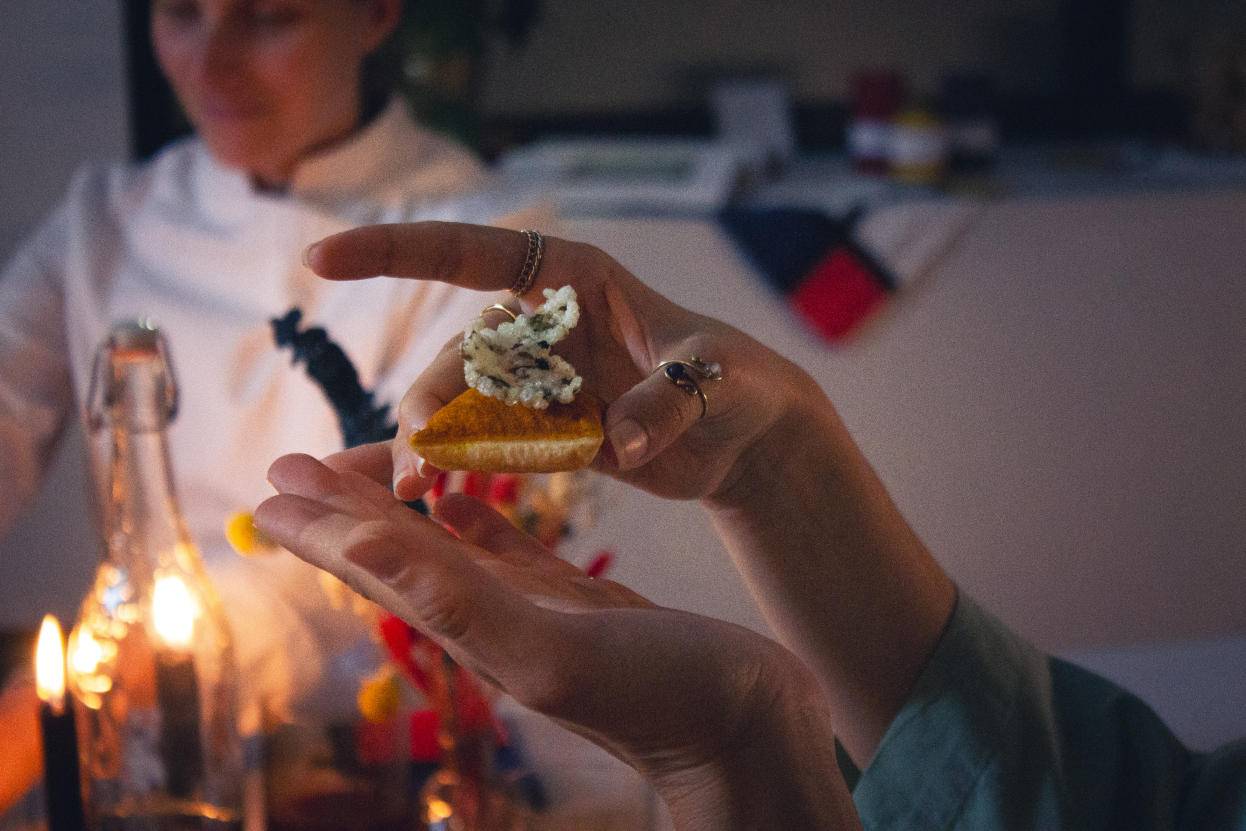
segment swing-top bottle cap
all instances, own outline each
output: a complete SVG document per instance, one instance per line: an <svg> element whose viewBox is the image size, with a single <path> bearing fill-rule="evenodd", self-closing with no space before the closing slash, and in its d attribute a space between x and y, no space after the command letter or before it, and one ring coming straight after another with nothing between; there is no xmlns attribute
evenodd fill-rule
<svg viewBox="0 0 1246 831"><path fill-rule="evenodd" d="M105 341L96 353L88 401L89 423L93 429L109 426L121 426L133 432L150 432L164 429L176 415L178 404L178 388L166 340L157 326L149 321L130 321L114 325Z"/></svg>

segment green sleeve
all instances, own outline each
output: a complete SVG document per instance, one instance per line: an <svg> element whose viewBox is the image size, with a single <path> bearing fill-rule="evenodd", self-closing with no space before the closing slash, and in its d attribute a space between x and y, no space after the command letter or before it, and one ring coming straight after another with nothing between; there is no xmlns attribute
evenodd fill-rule
<svg viewBox="0 0 1246 831"><path fill-rule="evenodd" d="M1069 663L1045 655L1021 639L963 594L944 636L911 697L893 723L852 793L866 829L1129 829L1133 831L1246 829L1246 741L1207 756L1191 753L1141 700L1110 682Z"/></svg>

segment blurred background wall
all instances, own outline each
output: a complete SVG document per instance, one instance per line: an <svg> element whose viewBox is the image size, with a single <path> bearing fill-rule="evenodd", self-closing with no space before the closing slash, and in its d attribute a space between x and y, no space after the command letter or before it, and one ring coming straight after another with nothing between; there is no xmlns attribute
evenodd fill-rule
<svg viewBox="0 0 1246 831"><path fill-rule="evenodd" d="M481 130L472 138L489 156L543 132L633 131L694 132L711 129L706 96L710 85L726 78L762 75L787 82L807 144L827 147L840 141L852 77L863 69L889 68L902 71L917 99L932 100L949 70L981 69L995 82L1004 134L1023 137L1128 131L1178 139L1207 80L1209 58L1227 37L1246 37L1246 5L1234 0L950 0L936 5L913 0L613 0L464 0L453 15L423 13L441 0L410 0L411 18L434 18L443 31L477 18L480 39L469 71L456 64L452 83L462 87ZM10 1L0 11L8 72L0 83L6 125L27 124L19 136L7 125L5 142L41 146L37 138L58 125L99 124L113 114L107 131L63 129L75 146L101 154L120 147L127 121L116 118L127 28L136 70L130 84L138 104L130 139L144 156L162 140L159 131L182 129L153 85L143 48L142 0ZM525 32L521 39L504 36L494 21L508 7L523 8ZM74 112L74 122L52 117L52 112Z"/></svg>
<svg viewBox="0 0 1246 831"><path fill-rule="evenodd" d="M59 201L76 169L87 160L124 159L129 153L128 110L120 4L115 0L5 0L0 5L0 261L7 261L20 241ZM79 431L71 427L35 510L27 514L0 544L0 562L4 563L0 585L0 628L33 628L47 610L65 620L72 620L100 556L84 504L83 450Z"/></svg>
<svg viewBox="0 0 1246 831"><path fill-rule="evenodd" d="M948 70L983 68L997 83L1004 131L1032 133L1085 130L1069 100L1103 91L1126 108L1113 123L1148 130L1170 130L1197 91L1206 53L1225 32L1246 28L1246 5L1228 0L950 0L938 4L909 0L687 0L675 4L660 0L552 0L541 3L536 24L521 47L493 38L480 77L478 105L485 120L558 117L560 126L570 126L570 114L685 112L704 107L707 83L752 72L786 80L795 103L830 118L848 101L850 80L861 69L887 67L903 71L918 98L932 99ZM1107 115L1102 98L1092 103L1090 117ZM837 124L825 131L838 140Z"/></svg>
<svg viewBox="0 0 1246 831"><path fill-rule="evenodd" d="M50 210L65 189L75 168L88 158L124 158L128 150L127 111L119 3L115 0L6 0L0 7L0 254L7 256L20 237Z"/></svg>
<svg viewBox="0 0 1246 831"><path fill-rule="evenodd" d="M686 0L676 3L658 0L547 0L526 46L512 51L497 43L483 85L482 106L487 113L539 113L572 110L635 109L684 103L699 90L692 83L703 69L737 70L755 67L784 72L798 101L845 100L850 77L862 67L893 66L906 72L918 92L933 94L943 73L952 67L977 66L989 69L1005 92L1053 91L1061 82L1061 42L1067 18L1080 7L1122 16L1130 44L1126 67L1130 84L1138 89L1187 90L1194 61L1206 41L1232 24L1246 25L1246 8L1235 0L1134 0L1127 2L1044 0L950 0L931 4L913 0Z"/></svg>

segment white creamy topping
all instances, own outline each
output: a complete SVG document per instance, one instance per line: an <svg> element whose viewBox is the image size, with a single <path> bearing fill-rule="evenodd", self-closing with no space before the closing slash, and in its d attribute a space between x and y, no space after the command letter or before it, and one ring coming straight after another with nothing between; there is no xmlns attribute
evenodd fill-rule
<svg viewBox="0 0 1246 831"><path fill-rule="evenodd" d="M565 337L578 321L579 309L574 289L569 285L556 291L544 289L546 301L532 316L521 315L513 322L504 322L495 329L487 328L483 318L476 318L468 325L460 348L467 383L482 393L500 399L509 404L520 403L531 408L544 409L554 400L570 404L583 381L566 361L550 352L551 346Z"/></svg>

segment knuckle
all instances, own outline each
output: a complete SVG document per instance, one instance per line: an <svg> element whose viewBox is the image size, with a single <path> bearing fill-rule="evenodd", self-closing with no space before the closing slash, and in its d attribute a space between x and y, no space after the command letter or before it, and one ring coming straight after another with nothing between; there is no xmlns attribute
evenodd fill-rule
<svg viewBox="0 0 1246 831"><path fill-rule="evenodd" d="M447 236L447 244L429 245L419 252L420 256L428 258L432 279L442 282L452 283L458 275L462 274L466 248L471 243L462 228L450 224Z"/></svg>
<svg viewBox="0 0 1246 831"><path fill-rule="evenodd" d="M472 615L469 609L459 601L457 594L442 587L433 587L429 590L418 594L413 609L420 619L424 621L429 630L455 643L465 641L471 629Z"/></svg>
<svg viewBox="0 0 1246 831"><path fill-rule="evenodd" d="M533 671L526 674L511 690L513 697L530 709L548 716L561 717L571 716L583 703L583 684L579 681L578 662L565 660L559 656L553 655L539 663Z"/></svg>
<svg viewBox="0 0 1246 831"><path fill-rule="evenodd" d="M381 580L392 583L402 576L405 564L401 549L388 532L386 523L373 520L358 523L348 533L342 543L342 554L344 559L364 569Z"/></svg>
<svg viewBox="0 0 1246 831"><path fill-rule="evenodd" d="M424 573L410 583L402 593L415 617L430 631L455 643L464 642L472 628L473 616L470 603L465 603L461 593L443 581Z"/></svg>
<svg viewBox="0 0 1246 831"><path fill-rule="evenodd" d="M391 225L384 225L380 237L382 245L379 253L379 259L383 266L378 272L385 274L393 273L397 268L399 247L397 236L397 229Z"/></svg>
<svg viewBox="0 0 1246 831"><path fill-rule="evenodd" d="M701 410L701 402L695 391L684 389L663 376L659 378L664 387L664 392L658 396L655 406L654 418L658 423L666 425L679 425L692 422L699 418Z"/></svg>

